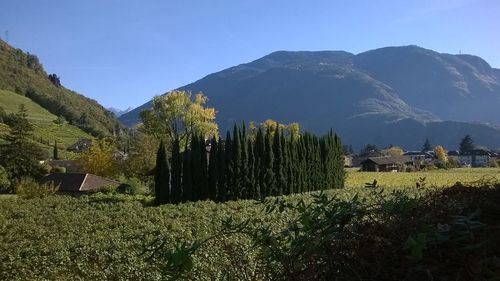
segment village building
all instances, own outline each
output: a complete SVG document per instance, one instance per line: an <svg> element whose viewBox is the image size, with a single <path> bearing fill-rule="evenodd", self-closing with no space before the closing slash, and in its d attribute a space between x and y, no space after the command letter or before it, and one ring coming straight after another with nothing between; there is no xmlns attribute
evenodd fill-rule
<svg viewBox="0 0 500 281"><path fill-rule="evenodd" d="M460 153L458 157L459 161L462 166L479 167L487 167L489 164L491 159L495 158L495 153L485 149L475 149L473 150Z"/></svg>
<svg viewBox="0 0 500 281"><path fill-rule="evenodd" d="M418 169L418 165L411 157L407 156L399 156L395 157L387 156L385 157L370 157L365 160L361 163L361 171L384 172L402 172L410 170L412 171Z"/></svg>
<svg viewBox="0 0 500 281"><path fill-rule="evenodd" d="M109 179L95 175L87 173L51 173L40 180L42 183L53 182L56 186L59 185L58 194L64 194L78 196L86 193L97 192L104 188L113 187L119 190L124 189L125 185L117 181Z"/></svg>
<svg viewBox="0 0 500 281"><path fill-rule="evenodd" d="M404 153L403 156L407 156L417 163L427 163L432 162L435 157L434 153L431 151L408 151Z"/></svg>

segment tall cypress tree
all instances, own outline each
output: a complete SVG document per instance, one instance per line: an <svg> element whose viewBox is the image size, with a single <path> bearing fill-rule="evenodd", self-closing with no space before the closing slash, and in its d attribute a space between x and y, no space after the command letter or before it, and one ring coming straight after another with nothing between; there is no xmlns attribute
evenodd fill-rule
<svg viewBox="0 0 500 281"><path fill-rule="evenodd" d="M219 139L217 153L217 176L218 174L217 181L217 200L221 202L227 200L227 182L226 178L227 174L226 158L225 143L221 140L223 139Z"/></svg>
<svg viewBox="0 0 500 281"><path fill-rule="evenodd" d="M225 196L225 200L231 200L232 193L234 180L235 176L233 172L234 172L232 167L233 163L232 164L233 154L233 147L232 149L233 143L231 137L231 135L229 131L227 131L225 143L225 159L226 175Z"/></svg>
<svg viewBox="0 0 500 281"><path fill-rule="evenodd" d="M241 180L241 161L242 163L241 156L242 152L241 141L241 134L238 127L234 124L233 133L233 142L231 166L232 174L231 186L230 190L231 192L230 196L232 200L238 199L241 195L242 188L243 186Z"/></svg>
<svg viewBox="0 0 500 281"><path fill-rule="evenodd" d="M255 148L254 143L250 140L252 139L248 138L247 142L248 168L248 194L249 198L255 199L260 198L259 190L256 178L258 171L256 163L255 152Z"/></svg>
<svg viewBox="0 0 500 281"><path fill-rule="evenodd" d="M183 190L182 195L182 200L183 202L190 201L195 201L195 199L193 189L192 177L191 158L191 151L189 150L185 150L183 156L183 160L182 171L183 169L182 178L182 186Z"/></svg>
<svg viewBox="0 0 500 281"><path fill-rule="evenodd" d="M165 148L164 144L162 139L157 153L155 175L154 179L155 181L155 202L157 205L166 204L170 202L169 194L170 192L169 179L169 172Z"/></svg>
<svg viewBox="0 0 500 281"><path fill-rule="evenodd" d="M273 146L272 146L274 157L274 163L273 165L276 182L275 193L272 195L283 195L283 190L286 183L285 176L283 171L284 165L283 153L281 144L280 131L279 127L277 124L273 139Z"/></svg>
<svg viewBox="0 0 500 281"><path fill-rule="evenodd" d="M218 149L218 145L216 137L215 136L211 139L210 143L210 147L208 167L208 176L209 184L208 188L209 194L209 199L213 201L217 201L217 186L219 174L218 176L218 170L219 166L218 161L219 154Z"/></svg>
<svg viewBox="0 0 500 281"><path fill-rule="evenodd" d="M266 147L265 138L263 132L261 128L259 128L256 135L254 155L255 157L255 175L256 179L255 179L258 190L258 195L260 199L267 194L265 181L266 169L267 171L266 164Z"/></svg>
<svg viewBox="0 0 500 281"><path fill-rule="evenodd" d="M171 170L171 199L172 203L176 204L182 201L182 196L181 183L182 177L181 179L182 169L182 161L180 153L180 144L178 139L175 139L172 144Z"/></svg>
<svg viewBox="0 0 500 281"><path fill-rule="evenodd" d="M274 156L273 147L272 143L273 143L271 132L270 130L267 130L265 140L265 162L264 164L266 169L264 177L265 194L264 192L263 197L270 196L274 194L275 187L276 181L273 167L274 163Z"/></svg>
<svg viewBox="0 0 500 281"><path fill-rule="evenodd" d="M242 126L242 130L240 142L241 152L240 178L240 184L241 182L240 190L241 188L240 194L241 198L249 198L254 195L251 195L250 178L249 160L248 157L249 157L248 144L246 138L246 129L244 123Z"/></svg>
<svg viewBox="0 0 500 281"><path fill-rule="evenodd" d="M57 140L55 140L53 151L53 158L54 160L58 160L59 159L58 155L58 151Z"/></svg>
<svg viewBox="0 0 500 281"><path fill-rule="evenodd" d="M200 194L200 199L203 200L209 199L209 190L208 169L208 163L206 145L205 139L201 134L199 137L199 142L200 164L200 180L199 184Z"/></svg>
<svg viewBox="0 0 500 281"><path fill-rule="evenodd" d="M202 195L201 184L201 154L200 150L199 137L196 135L194 135L191 140L191 166L192 180L191 178L193 189L193 200L195 201L200 200Z"/></svg>

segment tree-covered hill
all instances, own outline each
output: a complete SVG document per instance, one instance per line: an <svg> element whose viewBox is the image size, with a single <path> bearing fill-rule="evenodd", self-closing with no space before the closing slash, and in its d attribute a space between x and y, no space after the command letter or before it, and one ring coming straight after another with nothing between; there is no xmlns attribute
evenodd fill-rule
<svg viewBox="0 0 500 281"><path fill-rule="evenodd" d="M121 129L120 123L115 119L114 115L103 107L96 101L68 89L62 86L56 74L47 74L36 56L12 47L0 40L0 90L5 90L28 97L33 101L55 115L64 117L68 122L95 136L104 136L113 134Z"/></svg>

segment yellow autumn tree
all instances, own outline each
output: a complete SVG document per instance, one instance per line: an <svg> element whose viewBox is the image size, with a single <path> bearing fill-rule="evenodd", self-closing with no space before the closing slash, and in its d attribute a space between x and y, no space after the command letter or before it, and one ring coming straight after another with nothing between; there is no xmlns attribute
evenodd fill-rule
<svg viewBox="0 0 500 281"><path fill-rule="evenodd" d="M268 119L261 123L261 127L266 133L269 129L272 135L273 135L276 130L277 125L279 127L278 128L286 134L290 136L293 136L294 139L298 139L300 135L300 127L299 123L294 122L289 124L283 124L276 121L272 119Z"/></svg>
<svg viewBox="0 0 500 281"><path fill-rule="evenodd" d="M118 174L118 165L117 161L114 156L116 150L114 146L110 140L100 140L94 141L90 148L86 152L82 152L78 160L79 165L84 172L93 174L105 177L112 177Z"/></svg>
<svg viewBox="0 0 500 281"><path fill-rule="evenodd" d="M187 145L194 133L202 134L206 138L218 135L218 127L215 122L216 114L216 109L205 107L208 98L200 92L193 97L190 91L172 91L164 95L154 97L152 109L147 109L141 112L141 117L145 131L159 139L164 138L171 140L178 140Z"/></svg>
<svg viewBox="0 0 500 281"><path fill-rule="evenodd" d="M439 145L437 145L434 149L435 154L438 159L443 163L447 163L448 161L447 153L443 147Z"/></svg>
<svg viewBox="0 0 500 281"><path fill-rule="evenodd" d="M389 148L384 150L383 153L386 155L394 157L402 156L404 152L400 147L396 146L392 146Z"/></svg>

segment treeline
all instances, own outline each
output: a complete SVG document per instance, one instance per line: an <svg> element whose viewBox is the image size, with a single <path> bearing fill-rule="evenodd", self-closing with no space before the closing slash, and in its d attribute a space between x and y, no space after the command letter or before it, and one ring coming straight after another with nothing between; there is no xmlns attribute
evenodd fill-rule
<svg viewBox="0 0 500 281"><path fill-rule="evenodd" d="M287 135L277 125L275 129L264 130L258 129L255 133L247 134L244 125L242 128L235 126L232 135L228 131L225 140L213 138L207 141L201 136L192 136L190 144L186 150L181 153L179 141L173 141L169 166L167 162L166 151L162 143L158 151L155 178L155 192L157 204L175 203L208 199L219 202L242 199L259 199L268 196L275 196L334 188L342 188L344 184L345 173L343 167L342 145L338 136L330 133L322 137L318 137L308 133L299 136Z"/></svg>

